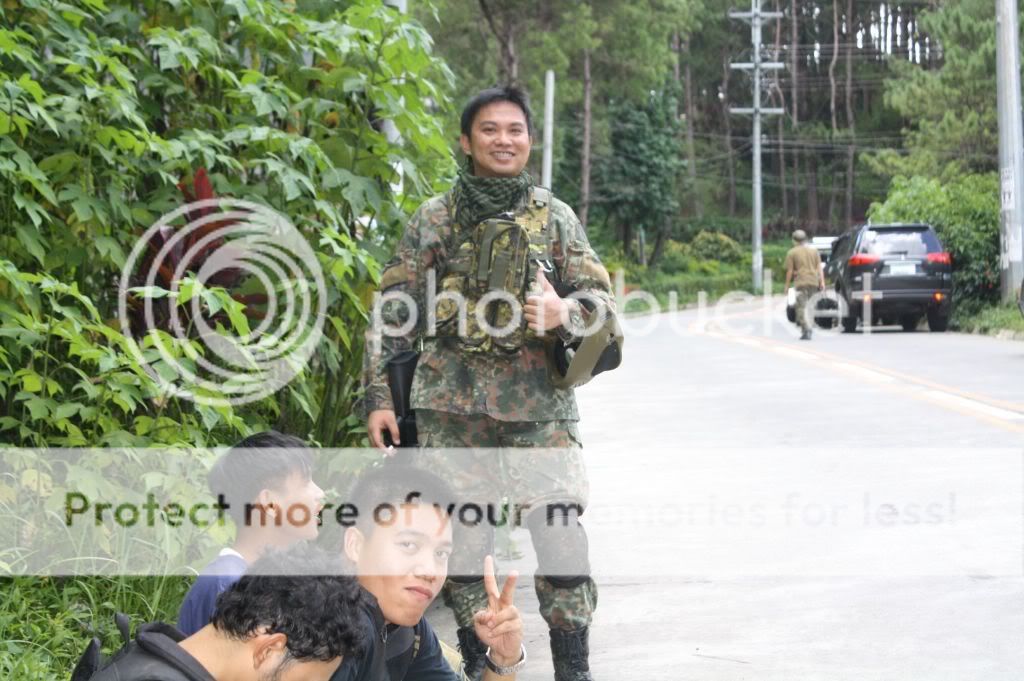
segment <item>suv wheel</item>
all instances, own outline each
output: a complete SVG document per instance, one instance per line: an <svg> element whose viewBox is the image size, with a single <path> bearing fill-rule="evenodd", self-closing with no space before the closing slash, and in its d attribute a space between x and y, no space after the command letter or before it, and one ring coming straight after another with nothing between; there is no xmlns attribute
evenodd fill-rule
<svg viewBox="0 0 1024 681"><path fill-rule="evenodd" d="M908 314L900 317L900 324L905 332L914 332L916 329L920 320L920 316L913 314Z"/></svg>
<svg viewBox="0 0 1024 681"><path fill-rule="evenodd" d="M944 332L947 330L949 321L949 315L936 310L928 310L928 322L929 330L933 332Z"/></svg>

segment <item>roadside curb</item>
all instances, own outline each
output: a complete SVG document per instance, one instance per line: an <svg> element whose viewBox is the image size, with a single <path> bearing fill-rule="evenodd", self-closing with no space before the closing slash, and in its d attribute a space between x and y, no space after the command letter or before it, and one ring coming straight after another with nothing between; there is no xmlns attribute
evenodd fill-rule
<svg viewBox="0 0 1024 681"><path fill-rule="evenodd" d="M1010 329L1001 329L983 330L977 327L967 329L961 329L960 332L972 335L983 335L993 337L1000 340L1024 341L1024 331L1017 331Z"/></svg>

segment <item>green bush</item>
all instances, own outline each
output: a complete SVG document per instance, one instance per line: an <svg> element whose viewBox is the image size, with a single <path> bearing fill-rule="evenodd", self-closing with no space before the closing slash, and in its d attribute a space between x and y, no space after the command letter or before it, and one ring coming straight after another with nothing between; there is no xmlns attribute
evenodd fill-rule
<svg viewBox="0 0 1024 681"><path fill-rule="evenodd" d="M868 217L874 222L924 222L933 225L953 259L954 285L954 305L971 311L998 299L1000 287L999 248L999 233L1000 217L998 176L994 174L965 176L953 182L943 183L936 179L920 177L894 179L885 202L872 204Z"/></svg>
<svg viewBox="0 0 1024 681"><path fill-rule="evenodd" d="M69 285L96 309L89 315L105 322L116 315L117 276L142 232L186 200L178 185L205 169L217 195L252 201L286 214L316 251L328 288L317 293L329 300L324 337L309 366L296 381L270 399L242 410L245 423L261 427L268 423L329 445L359 441L359 421L349 419L356 396L367 305L378 275L380 248L400 230L407 214L454 166L438 117L424 102L444 106L451 73L431 53L431 40L424 30L378 0L357 0L341 11L326 6L313 17L282 0L185 0L171 4L92 0L72 5L54 0L33 0L5 9L0 27L0 82L8 97L0 123L0 250L16 271ZM0 365L0 392L6 414L22 422L8 442L41 446L58 426L26 390L24 370L47 365L58 385L45 396L58 404L81 398L78 355L51 355L48 332L30 329L0 336L0 351L10 355L10 369ZM10 282L0 292L6 322L49 329L62 315L59 308L45 309L29 323L21 296ZM123 415L127 421L156 412L146 386L136 383ZM381 119L391 119L403 138L393 142L379 129ZM100 339L122 365L120 340L108 335ZM81 413L63 411L61 420L81 429ZM403 170L404 195L392 190L399 164ZM73 327L58 348L74 348ZM210 415L202 421L208 432L219 422Z"/></svg>
<svg viewBox="0 0 1024 681"><path fill-rule="evenodd" d="M772 270L774 279L779 280L784 276L784 263L786 254L792 246L792 242L788 240L780 241L765 242L762 249L763 257L763 268L766 270Z"/></svg>
<svg viewBox="0 0 1024 681"><path fill-rule="evenodd" d="M685 272L692 261L692 252L689 245L672 240L668 240L661 255L660 259L657 265L659 270L668 274L674 274Z"/></svg>
<svg viewBox="0 0 1024 681"><path fill-rule="evenodd" d="M725 215L706 215L700 218L690 218L683 221L677 229L678 237L683 240L692 240L701 232L713 232L723 234L738 242L749 242L751 233L751 223L749 218L730 217Z"/></svg>
<svg viewBox="0 0 1024 681"><path fill-rule="evenodd" d="M959 328L965 331L975 333L991 333L1005 330L1009 330L1024 334L1024 318L1016 304L1009 304L985 306L969 314L964 314L957 320Z"/></svg>
<svg viewBox="0 0 1024 681"><path fill-rule="evenodd" d="M725 234L706 231L700 231L689 244L694 257L700 260L717 260L728 263L739 263L743 258L745 250L734 240Z"/></svg>
<svg viewBox="0 0 1024 681"><path fill-rule="evenodd" d="M14 447L157 446L198 447L232 444L253 431L274 427L326 445L357 444L365 437L353 406L358 396L363 330L384 254L414 207L450 176L455 166L441 125L452 74L432 53L431 38L420 26L378 0L339 3L280 0L177 0L173 2L24 0L4 3L0 18L0 244L0 442ZM312 248L325 277L326 331L311 360L287 387L261 401L242 406L207 406L177 397L157 382L134 355L117 316L118 275L141 234L160 217L187 201L178 183L190 184L203 168L217 195L259 203L289 217ZM0 678L65 678L93 628L104 628L114 607L144 619L174 615L186 579L15 579L4 581L0 609ZM0 449L0 513L5 517L0 572L17 571L23 505L44 494L48 510L70 478L128 496L125 479L144 480L149 491L169 496L204 486L202 465L157 471L121 457L91 458L72 471L33 449ZM206 311L225 310L233 332L241 336L249 327L227 290L195 290ZM198 337L187 336L168 344L182 359L202 354ZM145 361L160 372L159 355L140 338ZM173 564L185 546L157 546ZM117 558L117 547L96 545L96 556ZM385 135L382 120L391 120L401 138ZM200 553L225 537L208 537Z"/></svg>

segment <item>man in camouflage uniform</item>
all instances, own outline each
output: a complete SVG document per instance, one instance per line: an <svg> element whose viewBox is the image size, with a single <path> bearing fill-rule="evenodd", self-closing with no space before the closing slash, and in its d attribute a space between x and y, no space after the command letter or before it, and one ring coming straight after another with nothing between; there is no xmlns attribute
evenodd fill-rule
<svg viewBox="0 0 1024 681"><path fill-rule="evenodd" d="M609 279L572 209L534 184L525 170L532 140L531 114L524 93L512 87L487 89L470 100L461 117L461 144L468 160L451 192L421 204L408 225L395 256L382 273L382 291L408 293L422 313L408 334L389 333L367 345L364 382L369 435L372 445L383 449L384 430L397 442L399 434L386 376L387 361L406 350L421 348L412 388L411 407L415 409L421 447L413 457L451 482L463 499L493 499L497 488L515 500L529 499L517 520L528 527L539 559L535 585L543 618L549 625L556 681L590 681L588 631L598 594L591 576L586 535L577 518L587 504L588 490L577 422L579 417L573 391L552 386L545 345L557 337L567 344L583 336L596 308L558 295L543 271L614 313ZM478 265L488 219L499 214L523 227L530 245L529 290L525 294L522 329L505 336L481 336L469 309L470 329L455 334L449 302L431 298L427 284L433 281L442 293L460 289ZM455 613L461 647L471 679L482 673L483 651L473 632L472 612L487 606L479 566L494 544L492 524L478 532L462 532L445 589L445 600ZM377 323L396 328L407 322L408 306L383 304ZM440 452L434 448L467 448Z"/></svg>

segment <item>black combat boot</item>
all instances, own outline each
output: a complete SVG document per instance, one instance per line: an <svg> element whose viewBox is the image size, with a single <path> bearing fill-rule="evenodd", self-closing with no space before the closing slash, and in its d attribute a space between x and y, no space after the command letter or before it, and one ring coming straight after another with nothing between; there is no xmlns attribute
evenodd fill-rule
<svg viewBox="0 0 1024 681"><path fill-rule="evenodd" d="M589 658L588 627L572 631L550 630L550 640L555 676L555 681L593 681L589 668Z"/></svg>
<svg viewBox="0 0 1024 681"><path fill-rule="evenodd" d="M461 627L457 629L458 647L463 660L463 666L466 677L472 681L478 681L482 678L485 667L485 656L487 648L479 639L472 627Z"/></svg>

